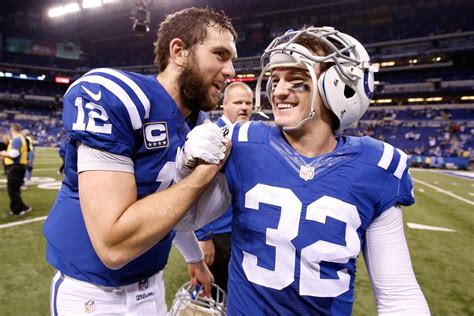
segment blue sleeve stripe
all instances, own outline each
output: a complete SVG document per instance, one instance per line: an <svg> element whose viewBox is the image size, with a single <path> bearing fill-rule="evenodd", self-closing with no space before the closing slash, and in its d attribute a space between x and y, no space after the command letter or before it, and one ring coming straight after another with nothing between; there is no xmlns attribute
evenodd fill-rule
<svg viewBox="0 0 474 316"><path fill-rule="evenodd" d="M113 69L107 68L100 68L89 71L86 75L93 73L105 73L115 77L119 79L129 86L132 89L139 99L143 106L145 111L145 119L149 118L150 108L150 102L141 88L131 79L125 75L118 71Z"/></svg>
<svg viewBox="0 0 474 316"><path fill-rule="evenodd" d="M238 139L239 142L248 142L248 130L250 126L251 122L252 121L248 121L241 126L239 130Z"/></svg>
<svg viewBox="0 0 474 316"><path fill-rule="evenodd" d="M400 159L399 160L398 165L394 173L395 176L399 179L401 179L405 170L407 166L407 161L408 157L406 153L397 148L397 152L398 151L400 155Z"/></svg>
<svg viewBox="0 0 474 316"><path fill-rule="evenodd" d="M123 88L113 81L104 77L96 75L87 75L89 76L84 76L77 80L71 85L66 93L67 94L70 89L75 86L81 82L95 83L103 86L113 94L123 103L126 108L130 118L133 128L136 130L142 127L142 122L138 110L136 106L127 93Z"/></svg>
<svg viewBox="0 0 474 316"><path fill-rule="evenodd" d="M391 145L387 143L383 143L383 145L384 147L382 156L379 162L378 161L378 166L387 171L393 158L394 151L394 147Z"/></svg>

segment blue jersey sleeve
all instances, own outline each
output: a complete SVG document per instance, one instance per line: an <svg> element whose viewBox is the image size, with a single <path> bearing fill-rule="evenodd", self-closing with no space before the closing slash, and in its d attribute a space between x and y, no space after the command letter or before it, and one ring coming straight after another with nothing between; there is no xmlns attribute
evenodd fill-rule
<svg viewBox="0 0 474 316"><path fill-rule="evenodd" d="M400 205L409 206L415 203L413 192L413 183L407 165L406 168L402 174L400 178L393 175L388 180L379 202L377 204L377 209L383 211L395 205Z"/></svg>
<svg viewBox="0 0 474 316"><path fill-rule="evenodd" d="M364 138L364 156L369 157L366 161L373 166L372 171L368 174L363 175L365 180L378 187L372 190L377 193L377 199L374 205L376 216L380 215L382 212L395 205L399 205L410 206L415 202L413 194L413 183L409 173L408 158L407 154L387 143L382 142L369 138Z"/></svg>
<svg viewBox="0 0 474 316"><path fill-rule="evenodd" d="M113 77L108 77L104 74L85 75L72 84L64 98L63 122L70 138L83 143L90 147L121 155L130 157L135 147L138 133L143 124L143 110L137 105L136 96L127 89L123 82Z"/></svg>

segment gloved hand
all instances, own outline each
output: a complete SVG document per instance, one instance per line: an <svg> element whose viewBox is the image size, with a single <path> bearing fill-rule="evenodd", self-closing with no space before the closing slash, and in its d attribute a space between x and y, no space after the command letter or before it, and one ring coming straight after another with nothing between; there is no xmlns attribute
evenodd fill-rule
<svg viewBox="0 0 474 316"><path fill-rule="evenodd" d="M210 164L219 164L220 160L225 159L226 143L222 130L214 123L205 123L194 128L188 133L186 141L183 148L184 160L183 162L185 167L192 168L196 167L198 158Z"/></svg>

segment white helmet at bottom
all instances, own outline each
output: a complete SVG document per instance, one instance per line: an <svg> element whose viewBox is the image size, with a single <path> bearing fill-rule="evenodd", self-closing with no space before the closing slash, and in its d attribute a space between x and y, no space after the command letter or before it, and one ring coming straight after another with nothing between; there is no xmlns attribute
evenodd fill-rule
<svg viewBox="0 0 474 316"><path fill-rule="evenodd" d="M170 316L221 316L226 315L226 306L227 296L223 289L217 285L213 284L212 292L215 297L207 297L200 295L203 289L199 286L195 286L191 282L187 282L181 286L177 292L173 301L172 306L168 314Z"/></svg>

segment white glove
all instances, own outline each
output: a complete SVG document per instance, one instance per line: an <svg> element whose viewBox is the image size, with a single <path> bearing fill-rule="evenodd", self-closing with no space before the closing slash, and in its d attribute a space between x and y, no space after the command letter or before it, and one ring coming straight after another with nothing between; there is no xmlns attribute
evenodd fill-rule
<svg viewBox="0 0 474 316"><path fill-rule="evenodd" d="M219 173L204 192L199 199L177 224L174 229L177 231L194 231L200 228L222 215L229 206L231 198L225 174Z"/></svg>
<svg viewBox="0 0 474 316"><path fill-rule="evenodd" d="M226 141L224 137L223 132L215 123L207 123L194 127L188 134L183 148L184 158L183 164L189 168L195 168L198 159L204 160L206 162L212 164L219 164L220 160L225 159Z"/></svg>

